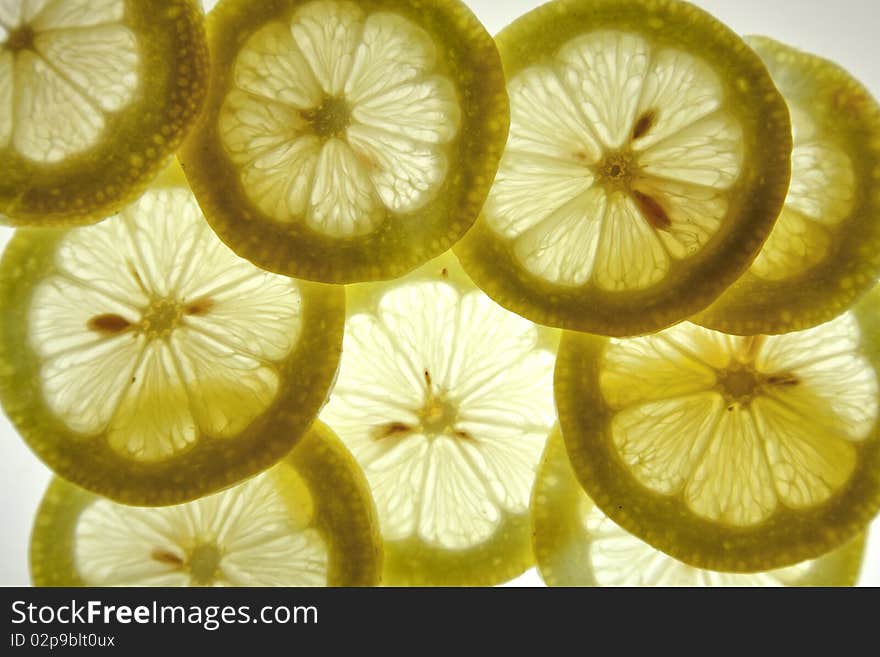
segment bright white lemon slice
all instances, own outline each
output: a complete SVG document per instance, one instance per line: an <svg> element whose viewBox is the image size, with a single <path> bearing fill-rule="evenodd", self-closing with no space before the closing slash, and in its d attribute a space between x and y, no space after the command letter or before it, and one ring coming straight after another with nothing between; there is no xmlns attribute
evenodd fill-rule
<svg viewBox="0 0 880 657"><path fill-rule="evenodd" d="M137 0L9 0L0 3L0 218L14 225L60 225L90 223L109 216L136 198L163 167L195 119L206 93L208 58L201 8L192 0L157 0L147 3Z"/></svg>
<svg viewBox="0 0 880 657"><path fill-rule="evenodd" d="M374 507L364 478L351 456L326 427L317 423L285 459L268 471L224 491L185 504L156 508L122 506L58 479L52 482L38 511L31 543L31 570L35 586L365 586L377 584L381 571L381 546Z"/></svg>
<svg viewBox="0 0 880 657"><path fill-rule="evenodd" d="M788 112L765 67L740 38L697 7L672 0L556 0L519 18L496 37L507 74L511 109L511 127L506 150L480 220L455 249L467 271L495 301L534 321L554 326L616 336L648 333L673 324L706 307L746 269L767 237L780 210L789 181L791 140Z"/></svg>
<svg viewBox="0 0 880 657"><path fill-rule="evenodd" d="M879 290L866 297L854 310L815 328L778 336L734 337L685 323L651 336L618 340L571 333L563 338L556 370L556 396L562 430L575 472L591 498L611 519L643 540L689 564L715 570L740 571L769 570L819 556L861 532L880 508L880 441L878 383L880 356L877 307Z"/></svg>
<svg viewBox="0 0 880 657"><path fill-rule="evenodd" d="M880 272L880 180L880 107L867 90L836 64L762 37L749 37L748 42L764 60L791 108L794 140L791 183L785 205L771 236L748 272L695 320L711 328L738 334L779 333L807 328L835 317L875 284Z"/></svg>
<svg viewBox="0 0 880 657"><path fill-rule="evenodd" d="M206 112L181 154L187 174L213 228L235 252L272 271L324 282L351 282L399 277L445 251L469 228L479 212L496 169L508 127L508 108L500 60L493 41L466 6L457 0L441 0L428 3L405 0L287 0L255 6L242 0L222 0L208 17L209 42L213 57L213 72Z"/></svg>
<svg viewBox="0 0 880 657"><path fill-rule="evenodd" d="M712 571L692 567L667 555L627 532L605 515L584 492L572 471L561 434L558 430L550 438L539 468L531 502L534 550L541 578L550 586L728 586L850 586L857 582L866 542L863 534L818 559L771 571L744 574Z"/></svg>
<svg viewBox="0 0 880 657"><path fill-rule="evenodd" d="M496 305L470 282L450 253L402 279L387 283L350 286L343 354L337 384L320 417L336 431L363 468L376 501L386 556L383 582L393 585L487 585L502 582L523 572L532 562L529 538L528 497L545 439L555 422L552 392L552 374L557 332L542 329Z"/></svg>
<svg viewBox="0 0 880 657"><path fill-rule="evenodd" d="M327 286L299 281L262 271L224 247L207 225L178 168L172 167L139 201L101 224L68 230L22 229L15 234L0 264L0 306L7 319L0 327L0 398L9 417L36 454L66 479L113 499L136 504L170 504L198 497L262 470L285 454L313 419L327 393L338 362L344 312L343 291Z"/></svg>

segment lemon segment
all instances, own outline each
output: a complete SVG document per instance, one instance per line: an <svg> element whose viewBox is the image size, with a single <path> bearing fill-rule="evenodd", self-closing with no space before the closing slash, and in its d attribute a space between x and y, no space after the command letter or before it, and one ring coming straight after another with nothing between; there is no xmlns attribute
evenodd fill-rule
<svg viewBox="0 0 880 657"><path fill-rule="evenodd" d="M534 321L553 326L615 336L646 334L672 324L706 307L753 261L779 213L790 173L791 138L788 111L765 68L741 40L714 19L689 4L663 0L589 1L558 0L519 18L496 37L508 77L512 121L507 146L480 220L455 250L471 276L496 302Z"/></svg>
<svg viewBox="0 0 880 657"><path fill-rule="evenodd" d="M25 3L10 3L0 21L0 155L0 212L10 224L66 225L95 222L117 211L137 197L160 170L194 120L204 98L207 58L201 11L192 0L161 0L148 8L132 0L43 0Z"/></svg>
<svg viewBox="0 0 880 657"><path fill-rule="evenodd" d="M557 335L501 308L473 286L450 253L396 282L348 286L348 316L338 381L320 417L337 432L363 468L377 505L386 554L384 582L393 585L486 585L506 581L530 566L527 507L534 474L546 437L555 422L551 379Z"/></svg>
<svg viewBox="0 0 880 657"><path fill-rule="evenodd" d="M0 342L0 360L4 365L0 388L7 413L32 448L56 471L72 481L121 502L166 505L205 494L265 468L287 451L314 417L335 372L341 340L342 292L263 271L231 253L211 232L178 169L172 167L163 179L117 216L96 225L72 230L21 231L14 237L0 267L4 277L0 296L5 313L19 319L5 323Z"/></svg>
<svg viewBox="0 0 880 657"><path fill-rule="evenodd" d="M878 359L874 293L853 311L812 329L776 336L733 337L686 322L651 336L628 339L604 339L570 333L563 338L556 373L556 396L562 430L577 476L598 506L618 524L654 546L691 565L723 571L763 571L819 556L861 531L880 507L880 487L874 474L880 454L878 435Z"/></svg>
<svg viewBox="0 0 880 657"><path fill-rule="evenodd" d="M38 512L31 541L31 561L34 584L42 586L335 586L376 584L381 570L381 549L376 528L375 510L365 483L352 458L327 428L315 425L286 459L267 471L226 490L187 503L163 507L129 507L99 497L57 478L51 483ZM333 485L333 501L324 500L329 485Z"/></svg>
<svg viewBox="0 0 880 657"><path fill-rule="evenodd" d="M549 440L541 462L531 500L534 551L540 575L549 586L720 586L729 587L762 586L854 586L859 574L865 546L865 534L860 535L817 559L770 571L744 574L713 571L692 567L665 554L624 530L601 511L581 488L570 465L561 433L556 430Z"/></svg>
<svg viewBox="0 0 880 657"><path fill-rule="evenodd" d="M467 230L478 213L497 167L509 120L500 61L492 40L465 6L456 0L431 3L430 7L406 0L372 0L358 4L344 0L287 0L281 3L262 3L242 11L237 0L224 0L207 19L215 64L207 111L180 156L213 229L235 252L272 271L325 282L352 282L390 278L404 274L443 252Z"/></svg>
<svg viewBox="0 0 880 657"><path fill-rule="evenodd" d="M770 237L748 272L708 309L696 316L696 321L708 327L742 335L781 333L808 328L834 318L870 289L880 273L880 261L876 256L880 233L875 221L880 211L877 183L880 172L880 107L866 89L836 64L763 37L749 37L747 41L763 59L790 107L793 128L792 177L784 207Z"/></svg>

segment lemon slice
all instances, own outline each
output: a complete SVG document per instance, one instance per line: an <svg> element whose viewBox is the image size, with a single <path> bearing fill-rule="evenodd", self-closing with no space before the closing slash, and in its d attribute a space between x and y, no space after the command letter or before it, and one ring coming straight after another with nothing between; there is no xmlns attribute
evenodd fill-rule
<svg viewBox="0 0 880 657"><path fill-rule="evenodd" d="M95 225L71 229L22 229L16 232L0 264L0 398L8 416L33 450L58 474L83 487L124 503L154 505L178 503L209 493L268 467L286 453L317 414L337 369L344 318L344 292L333 287L298 281L261 270L227 250L206 224L179 168L173 167L135 203L115 217Z"/></svg>
<svg viewBox="0 0 880 657"><path fill-rule="evenodd" d="M817 557L861 532L880 508L880 428L877 423L880 316L880 288L863 299L854 310L818 327L777 336L734 337L685 323L651 336L628 339L608 339L572 333L562 337L555 381L560 423L574 470L587 493L610 518L633 534L685 563L718 571L765 571Z"/></svg>
<svg viewBox="0 0 880 657"><path fill-rule="evenodd" d="M31 573L36 586L370 586L378 583L381 570L381 546L374 507L364 477L349 453L326 427L317 423L285 458L269 470L233 487L195 501L167 507L127 507L102 498L57 478L51 483L38 511L31 540Z"/></svg>
<svg viewBox="0 0 880 657"><path fill-rule="evenodd" d="M858 577L865 547L865 535L861 534L844 545L817 559L766 572L743 574L712 571L689 566L657 550L619 527L594 504L580 486L571 467L560 431L556 431L549 440L539 467L531 502L535 556L541 576L549 586L847 586L854 585Z"/></svg>
<svg viewBox="0 0 880 657"><path fill-rule="evenodd" d="M187 175L213 229L236 253L271 271L323 282L350 282L391 278L404 274L447 250L472 225L488 192L508 129L508 108L500 60L493 41L470 11L458 0L419 1L409 0L323 0L250 3L243 0L222 0L208 17L209 43L214 63L206 110L181 154Z"/></svg>
<svg viewBox="0 0 880 657"><path fill-rule="evenodd" d="M342 359L337 383L320 417L336 431L363 468L376 502L385 549L384 583L392 585L490 585L510 579L532 565L528 511L528 498L544 442L555 421L552 388L552 372L558 332L539 327L501 308L473 286L450 253L397 281L349 286L347 293L348 310Z"/></svg>
<svg viewBox="0 0 880 657"><path fill-rule="evenodd" d="M807 328L829 320L843 311L872 286L880 274L880 126L880 107L866 89L836 64L762 37L749 37L748 42L764 60L791 108L794 143L791 184L785 206L769 239L748 272L695 320L711 328L737 334L778 333Z"/></svg>
<svg viewBox="0 0 880 657"><path fill-rule="evenodd" d="M481 217L455 251L473 280L500 304L538 323L618 337L647 333L666 327L706 307L748 267L773 227L789 184L791 139L787 108L762 63L743 41L710 16L690 4L666 0L557 0L520 17L496 38L508 78L512 122L507 147Z"/></svg>
<svg viewBox="0 0 880 657"><path fill-rule="evenodd" d="M201 7L192 0L13 0L0 3L0 221L14 225L69 225L96 222L117 211L136 198L163 167L195 119L205 97L208 69L208 57Z"/></svg>

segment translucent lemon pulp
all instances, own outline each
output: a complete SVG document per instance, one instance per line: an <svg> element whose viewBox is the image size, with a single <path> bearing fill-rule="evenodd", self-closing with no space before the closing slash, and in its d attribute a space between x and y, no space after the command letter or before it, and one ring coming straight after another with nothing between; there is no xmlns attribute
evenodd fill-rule
<svg viewBox="0 0 880 657"><path fill-rule="evenodd" d="M339 378L321 418L335 430L364 469L377 504L386 551L385 582L391 584L492 584L511 578L529 566L527 515L528 496L544 442L555 421L551 380L556 336L497 306L469 282L451 255L432 262L398 282L357 286L349 292L349 309Z"/></svg>
<svg viewBox="0 0 880 657"><path fill-rule="evenodd" d="M369 234L378 228L386 211L410 215L435 197L448 173L449 144L459 133L461 112L454 85L447 76L436 73L437 53L430 35L413 22L394 13L378 12L367 15L353 3L316 1L302 6L289 21L273 21L253 34L238 55L233 73L234 86L221 107L218 125L224 147L239 169L241 182L251 202L277 222L301 221L320 234L338 238Z"/></svg>

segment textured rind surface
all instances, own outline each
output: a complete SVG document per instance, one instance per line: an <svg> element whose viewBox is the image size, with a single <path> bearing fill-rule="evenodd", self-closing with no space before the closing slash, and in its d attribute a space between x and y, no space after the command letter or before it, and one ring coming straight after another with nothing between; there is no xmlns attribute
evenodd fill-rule
<svg viewBox="0 0 880 657"><path fill-rule="evenodd" d="M593 505L578 482L569 462L561 432L557 430L550 438L543 454L531 500L531 513L534 551L539 574L549 587L599 586L590 560L566 561L564 557L574 551L585 555L591 543L583 522L582 499ZM817 560L792 586L846 587L855 585L860 572L867 536L863 533Z"/></svg>
<svg viewBox="0 0 880 657"><path fill-rule="evenodd" d="M582 486L600 509L619 525L655 547L690 565L713 570L736 572L754 572L774 569L817 557L840 545L865 529L880 510L880 422L863 441L850 443L856 451L856 465L848 481L824 503L804 512L781 508L760 524L750 527L735 527L705 520L690 511L680 497L659 495L640 485L618 456L609 434L613 411L603 400L599 385L599 363L608 338L566 331L561 341L555 374L555 392L561 427L571 464ZM853 310L861 332L860 355L867 359L877 373L880 368L880 288L874 288Z"/></svg>
<svg viewBox="0 0 880 657"><path fill-rule="evenodd" d="M514 514L501 510L503 519L490 539L468 549L453 550L436 547L415 536L403 540L385 541L383 585L394 586L490 586L504 582L518 576L535 564L531 546L531 528L528 513ZM420 268L401 280L401 284L419 281L442 280L453 285L463 292L475 290L475 286L462 269L454 255L449 252ZM360 311L373 311L382 294L391 288L386 283L365 283L347 287L347 307L350 314ZM559 331L538 327L540 345L555 352L559 339Z"/></svg>
<svg viewBox="0 0 880 657"><path fill-rule="evenodd" d="M11 147L0 150L0 223L16 226L67 226L94 223L114 214L136 199L164 168L195 121L205 98L210 65L202 10L197 0L126 0L124 24L137 34L141 80L132 103L121 111L106 116L106 126L98 145L55 164L34 163L22 157Z"/></svg>
<svg viewBox="0 0 880 657"><path fill-rule="evenodd" d="M48 407L41 390L39 360L28 339L28 316L31 299L38 282L53 272L55 251L66 230L29 228L16 231L0 262L0 401L10 420L35 454L59 475L80 486L122 503L149 506L176 504L206 495L266 469L285 455L305 431L325 402L338 366L341 349L345 310L344 291L338 287L301 281L303 333L293 350L278 366L279 389L270 406L235 438L207 439L200 437L192 448L164 461L149 463L125 459L110 447L104 435L87 436L72 432ZM161 175L155 186L179 187L187 184L175 166Z"/></svg>
<svg viewBox="0 0 880 657"><path fill-rule="evenodd" d="M557 286L529 273L517 260L511 244L498 238L483 215L454 249L468 272L477 284L499 304L534 321L561 328L615 336L631 336L649 333L669 326L707 307L749 267L772 229L784 201L790 179L791 131L788 109L760 59L736 34L705 12L688 3L668 0L555 0L519 18L498 34L496 38L508 80L526 67L548 61L563 44L590 29L621 29L641 34L652 44L686 50L699 56L717 72L727 95L725 107L738 119L743 129L746 169L729 192L730 208L720 230L700 253L675 266L660 283L644 290L615 294L591 285L576 288ZM745 91L737 85L738 80L745 81Z"/></svg>
<svg viewBox="0 0 880 657"><path fill-rule="evenodd" d="M317 421L282 463L286 463L305 479L315 504L313 525L327 544L329 553L328 586L373 586L379 583L382 565L382 547L375 507L366 481L356 462L332 431ZM73 559L76 524L82 512L100 497L56 477L50 484L37 512L31 537L30 550L31 577L35 586L86 586L77 572Z"/></svg>
<svg viewBox="0 0 880 657"><path fill-rule="evenodd" d="M871 288L880 275L880 106L867 90L847 72L831 61L799 51L765 37L747 37L748 42L766 62L774 75L784 75L787 82L779 86L786 97L798 102L812 115L823 134L850 155L856 171L856 195L852 210L834 230L831 251L821 263L801 274L780 282L764 281L749 272L731 286L716 302L693 320L709 328L740 335L785 333L809 328L829 320L843 312Z"/></svg>
<svg viewBox="0 0 880 657"><path fill-rule="evenodd" d="M234 61L241 47L253 33L269 21L288 16L309 0L223 0L208 16L208 41L214 64L205 110L179 155L193 189L212 228L233 251L267 270L308 280L337 283L392 279L403 275L448 250L472 226L490 189L508 132L509 108L502 67L494 41L466 6L458 0L366 0L357 4L367 12L385 10L397 13L427 30L438 49L439 72L448 76L456 88L462 112L460 135L452 142L450 169L433 202L413 213L398 216L389 211L376 231L356 239L335 239L317 233L300 222L281 224L262 213L245 195L237 170L225 152L218 130L219 110L232 84Z"/></svg>

